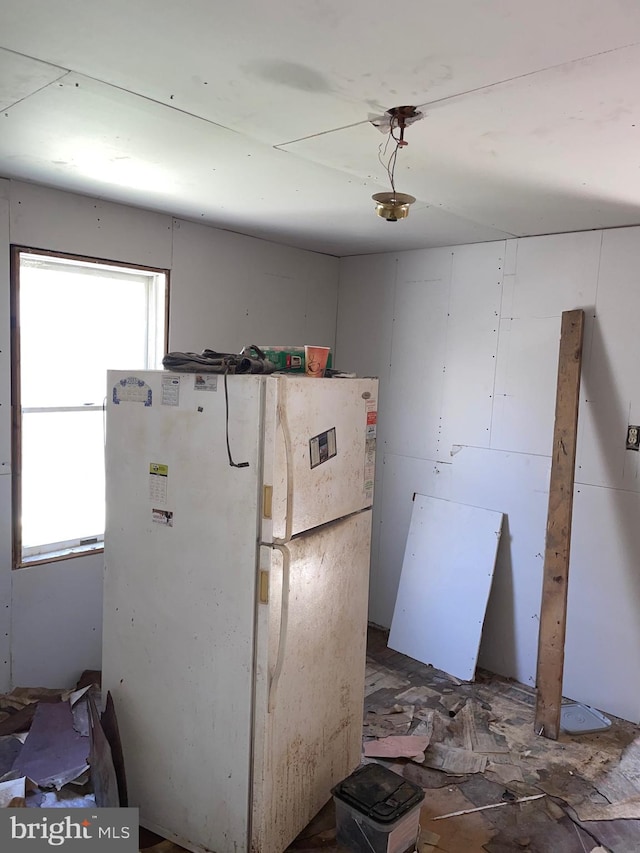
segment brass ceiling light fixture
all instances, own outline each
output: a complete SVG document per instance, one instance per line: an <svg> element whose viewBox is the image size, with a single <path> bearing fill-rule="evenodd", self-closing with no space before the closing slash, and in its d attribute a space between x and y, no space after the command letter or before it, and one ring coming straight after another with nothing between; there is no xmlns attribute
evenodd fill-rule
<svg viewBox="0 0 640 853"><path fill-rule="evenodd" d="M410 205L416 201L415 197L406 193L397 192L395 186L395 169L397 157L399 150L408 144L404 138L404 133L407 126L424 116L413 106L401 106L388 109L384 117L371 121L374 125L384 132L388 132L389 136L385 145L379 147L379 158L387 173L391 184L391 192L383 192L374 194L372 198L376 203L376 214L387 221L394 222L408 217ZM395 146L388 160L383 159L386 155L388 146L392 138L395 142Z"/></svg>
<svg viewBox="0 0 640 853"><path fill-rule="evenodd" d="M409 207L416 201L415 197L409 194L393 191L373 194L372 198L376 203L376 214L388 221L394 222L407 217L409 213Z"/></svg>

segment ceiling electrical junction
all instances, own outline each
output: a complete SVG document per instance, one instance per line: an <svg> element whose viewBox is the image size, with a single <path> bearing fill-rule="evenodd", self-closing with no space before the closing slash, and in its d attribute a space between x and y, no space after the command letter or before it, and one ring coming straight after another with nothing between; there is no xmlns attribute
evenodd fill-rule
<svg viewBox="0 0 640 853"><path fill-rule="evenodd" d="M391 192L376 193L372 197L376 204L376 214L387 221L394 222L407 217L410 205L416 201L415 197L406 193L397 192L395 186L395 169L398 152L409 144L404 137L405 129L414 122L424 117L414 106L399 106L387 110L385 115L372 120L371 123L383 132L389 132L389 137L384 146L380 145L379 158L387 173L391 184ZM385 159L390 140L395 141L395 146L389 158Z"/></svg>

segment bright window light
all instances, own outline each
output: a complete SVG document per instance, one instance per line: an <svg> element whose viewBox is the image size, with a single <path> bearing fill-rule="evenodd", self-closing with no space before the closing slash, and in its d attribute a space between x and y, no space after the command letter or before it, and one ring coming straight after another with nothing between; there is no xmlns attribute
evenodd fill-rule
<svg viewBox="0 0 640 853"><path fill-rule="evenodd" d="M21 413L15 445L19 475L16 493L19 521L15 527L17 566L102 547L105 519L104 488L104 407L107 369L131 369L159 368L165 351L165 328L167 272L157 271L18 250L13 257L18 266L14 279L18 326L14 350L16 376Z"/></svg>

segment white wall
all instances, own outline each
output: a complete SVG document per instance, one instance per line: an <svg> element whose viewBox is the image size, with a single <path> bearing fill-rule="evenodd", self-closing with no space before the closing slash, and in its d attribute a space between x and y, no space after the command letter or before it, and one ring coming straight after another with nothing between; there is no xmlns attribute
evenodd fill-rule
<svg viewBox="0 0 640 853"><path fill-rule="evenodd" d="M250 343L302 345L307 342L334 345L337 301L338 261L334 258L290 248L145 211L0 178L0 692L12 684L54 686L73 684L83 669L101 666L102 559L96 555L11 571L10 464L9 243L169 269L171 277L170 320L170 349L199 351L206 347L235 352ZM43 359L43 381L52 381L66 368Z"/></svg>
<svg viewBox="0 0 640 853"><path fill-rule="evenodd" d="M415 491L504 512L507 516L481 645L480 665L532 685L535 675L561 311L583 307L586 321L571 562L564 694L635 721L640 720L640 454L624 450L627 423L640 423L640 392L636 374L640 363L640 338L635 327L640 315L640 228L625 228L341 260L336 362L381 377L370 619L379 625L390 626Z"/></svg>
<svg viewBox="0 0 640 853"><path fill-rule="evenodd" d="M11 373L9 336L10 322L9 273L9 183L0 179L0 281L2 285L0 289L0 692L5 691L10 684L10 672L11 578L10 568L11 562L11 468L10 464L11 448Z"/></svg>

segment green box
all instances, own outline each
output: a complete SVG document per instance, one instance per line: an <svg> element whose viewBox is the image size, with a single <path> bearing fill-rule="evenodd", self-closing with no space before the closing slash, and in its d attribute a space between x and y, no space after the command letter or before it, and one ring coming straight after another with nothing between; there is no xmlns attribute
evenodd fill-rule
<svg viewBox="0 0 640 853"><path fill-rule="evenodd" d="M259 347L264 353L266 358L275 365L278 371L284 371L292 373L305 373L305 351L304 347L287 346L261 346ZM332 365L332 353L329 352L326 368L330 369Z"/></svg>

